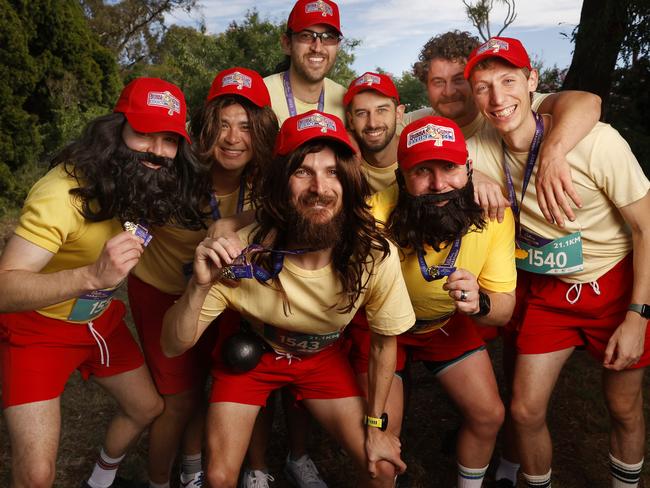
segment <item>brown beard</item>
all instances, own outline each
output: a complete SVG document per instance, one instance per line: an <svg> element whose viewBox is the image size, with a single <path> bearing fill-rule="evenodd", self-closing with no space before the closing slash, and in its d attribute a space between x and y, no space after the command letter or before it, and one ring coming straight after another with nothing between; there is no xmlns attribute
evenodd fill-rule
<svg viewBox="0 0 650 488"><path fill-rule="evenodd" d="M438 252L442 243L449 243L466 234L472 226L481 231L486 225L482 209L474 200L474 191L471 178L464 188L441 195L436 194L417 196L410 195L405 187L403 177L398 172L399 196L397 205L391 214L388 227L390 232L400 246L422 251L425 244L430 246ZM443 207L435 204L443 199L449 199Z"/></svg>
<svg viewBox="0 0 650 488"><path fill-rule="evenodd" d="M287 234L290 238L292 243L302 248L317 249L333 248L340 241L345 220L345 213L341 208L328 222L321 222L316 219L314 213L326 211L316 211L311 208L316 203L326 206L335 204L337 198L324 195L310 193L299 198L298 205L290 205L287 221Z"/></svg>

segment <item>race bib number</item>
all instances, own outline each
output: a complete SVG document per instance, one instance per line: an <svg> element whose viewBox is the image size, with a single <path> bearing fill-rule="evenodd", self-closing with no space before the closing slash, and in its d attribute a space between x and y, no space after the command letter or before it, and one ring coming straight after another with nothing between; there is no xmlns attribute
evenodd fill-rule
<svg viewBox="0 0 650 488"><path fill-rule="evenodd" d="M522 228L517 239L516 264L518 269L538 274L553 275L564 275L583 270L583 259L581 233L577 232L554 240L541 237L526 229Z"/></svg>
<svg viewBox="0 0 650 488"><path fill-rule="evenodd" d="M87 322L92 320L100 315L110 305L115 289L110 290L96 290L85 294L77 298L73 307L68 317L68 321L83 322Z"/></svg>
<svg viewBox="0 0 650 488"><path fill-rule="evenodd" d="M269 325L264 325L264 338L271 343L276 345L282 349L299 354L312 354L321 351L331 345L338 340L340 336L340 332L335 332L321 335L317 334L303 334L292 332L274 327Z"/></svg>

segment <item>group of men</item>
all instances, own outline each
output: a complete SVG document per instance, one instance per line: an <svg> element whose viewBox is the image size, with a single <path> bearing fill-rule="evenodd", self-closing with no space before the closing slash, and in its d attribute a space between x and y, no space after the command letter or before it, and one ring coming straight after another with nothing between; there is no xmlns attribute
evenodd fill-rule
<svg viewBox="0 0 650 488"><path fill-rule="evenodd" d="M72 370L91 378L116 398L121 410L110 423L100 456L86 485L95 488L126 486L115 473L129 446L152 421L149 487L169 487L171 464L185 434L181 486L268 486L273 477L249 459L249 470L239 476L258 418L272 391L286 387L347 452L357 468L358 486L391 486L406 467L401 458L399 438L404 405L403 371L407 358L425 363L458 407L463 421L457 438L458 488L480 488L505 418L506 448L496 473L496 486L516 486L519 466L525 487L551 487L551 438L545 421L549 400L561 368L576 347L584 347L603 365L603 391L612 422L609 449L612 488L638 487L645 449L642 386L644 368L650 361L647 325L650 317L650 184L622 137L599 121L599 98L583 92L536 94L538 76L523 45L515 39L499 37L482 43L457 30L433 38L424 46L414 71L426 87L431 107L407 114L392 79L380 73L363 73L346 89L326 78L334 63L342 35L338 7L332 0L297 0L280 43L287 58L283 71L265 78L239 67L216 76L190 147L183 93L175 86L159 79L139 78L125 87L113 113L91 122L81 137L54 158L50 172L35 184L26 201L17 229L0 256L0 359L3 406L12 448L12 488L52 486L60 431L60 395ZM504 338L510 396L504 407L485 345L486 329L497 325ZM289 478L298 486L326 487L304 449L293 446L287 465ZM148 366L122 319L125 307L111 295L128 276L131 303ZM210 221L250 208L254 209L236 234L204 229ZM213 379L204 427L193 428L191 418L208 371ZM247 350L258 351L238 366L223 360L237 335ZM208 341L201 366L165 359L196 351L199 340ZM170 244L169 235L192 236L193 259ZM227 308L242 318L217 320ZM204 158L215 162L206 176ZM160 277L178 275L173 286ZM208 456L201 463L201 438Z"/></svg>

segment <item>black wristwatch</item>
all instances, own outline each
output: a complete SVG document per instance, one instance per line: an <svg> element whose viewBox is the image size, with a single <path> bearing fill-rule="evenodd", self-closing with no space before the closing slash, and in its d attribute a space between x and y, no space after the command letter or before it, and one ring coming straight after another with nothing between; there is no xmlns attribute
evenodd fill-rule
<svg viewBox="0 0 650 488"><path fill-rule="evenodd" d="M643 318L648 319L650 319L650 304L631 304L628 306L628 310L633 311L640 314Z"/></svg>
<svg viewBox="0 0 650 488"><path fill-rule="evenodd" d="M491 309L491 303L490 296L486 293L479 291L479 310L475 313L469 316L476 317L481 317L485 316L489 314Z"/></svg>
<svg viewBox="0 0 650 488"><path fill-rule="evenodd" d="M378 418L365 415L363 420L363 424L367 426L378 428L382 431L386 431L388 424L388 416L385 412Z"/></svg>

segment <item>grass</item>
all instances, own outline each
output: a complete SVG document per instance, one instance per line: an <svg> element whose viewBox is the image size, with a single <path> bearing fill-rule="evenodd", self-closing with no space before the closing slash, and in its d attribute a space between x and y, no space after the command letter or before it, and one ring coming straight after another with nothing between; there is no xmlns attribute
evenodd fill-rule
<svg viewBox="0 0 650 488"><path fill-rule="evenodd" d="M554 486L565 488L597 488L610 486L608 478L608 417L600 392L600 367L585 352L576 352L564 368L552 399L549 415L549 423L554 442ZM409 410L405 419L403 441L403 456L407 465L412 488L452 487L456 481L454 456L447 453L450 449L448 433L458 426L459 418L453 407L433 377L420 364L413 367L413 384ZM101 444L106 426L116 409L116 403L92 382L83 382L77 372L71 376L62 398L62 432L58 456L55 488L75 488L89 475ZM329 437L315 425L310 440L310 453L331 488L354 487L352 464ZM276 480L273 486L281 488L290 486L282 473L287 447L286 432L278 414L269 448L269 467ZM147 437L146 432L123 463L120 472L122 476L145 479ZM10 451L5 423L0 419L0 487L9 486ZM17 220L16 214L0 223L0 250ZM496 371L500 372L500 345L498 341L489 347ZM642 474L643 485L650 487L650 467L648 462ZM488 477L492 475L501 447L499 441ZM650 381L646 375L644 391L650 391ZM119 298L126 301L126 291L120 290ZM645 402L645 413L647 418L649 404ZM499 382L503 385L503 378L499 373Z"/></svg>

